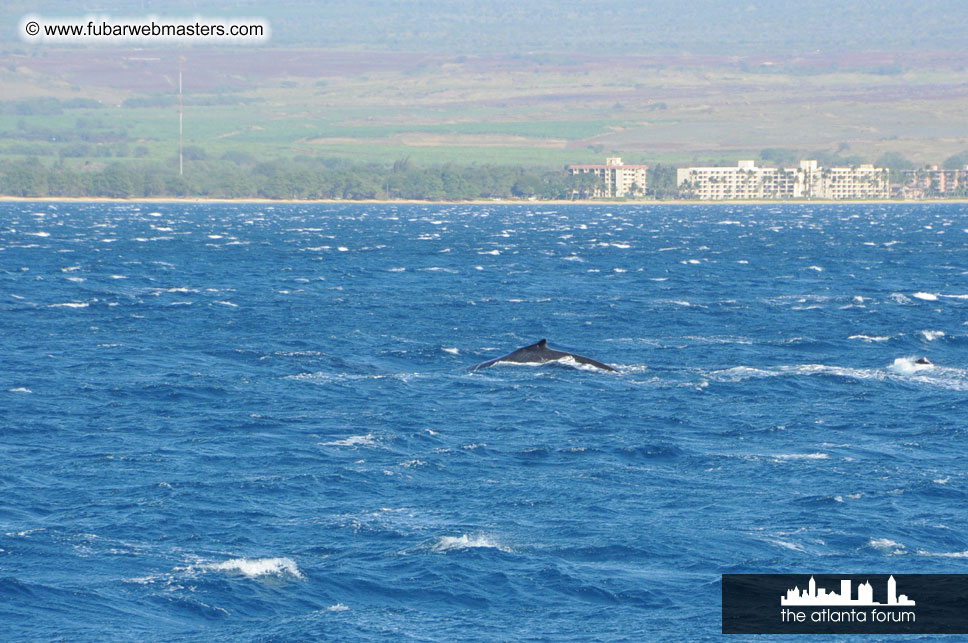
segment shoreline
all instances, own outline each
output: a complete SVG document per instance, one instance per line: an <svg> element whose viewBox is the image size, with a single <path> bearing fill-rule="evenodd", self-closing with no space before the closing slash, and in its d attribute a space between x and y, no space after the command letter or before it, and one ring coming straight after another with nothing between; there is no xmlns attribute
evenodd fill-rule
<svg viewBox="0 0 968 643"><path fill-rule="evenodd" d="M968 204L968 198L904 200L900 199L854 200L663 200L606 201L598 200L555 200L485 199L450 201L411 200L399 199L362 199L358 200L338 199L295 199L176 197L137 197L129 198L107 197L66 197L62 196L24 197L0 195L0 203L163 203L186 204L258 204L262 205L281 204L332 205L336 204L383 205L576 205L622 206L717 205L815 205L848 204L860 205L899 204L921 205L928 204Z"/></svg>

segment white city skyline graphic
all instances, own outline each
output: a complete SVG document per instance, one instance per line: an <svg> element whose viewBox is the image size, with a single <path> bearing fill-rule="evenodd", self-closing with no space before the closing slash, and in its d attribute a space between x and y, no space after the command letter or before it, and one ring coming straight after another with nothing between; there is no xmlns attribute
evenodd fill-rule
<svg viewBox="0 0 968 643"><path fill-rule="evenodd" d="M793 605L808 606L847 605L876 606L914 606L916 602L903 594L897 595L895 578L891 575L887 582L887 603L882 603L873 601L873 589L869 581L857 586L857 599L852 599L851 581L847 578L840 581L840 592L827 592L825 588L817 588L815 579L811 575L807 588L800 590L798 586L788 590L785 596L781 596L781 606Z"/></svg>

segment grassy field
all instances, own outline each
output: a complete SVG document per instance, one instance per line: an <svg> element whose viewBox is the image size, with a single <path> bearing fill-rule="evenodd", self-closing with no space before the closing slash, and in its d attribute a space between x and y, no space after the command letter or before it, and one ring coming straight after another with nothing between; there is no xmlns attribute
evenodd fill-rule
<svg viewBox="0 0 968 643"><path fill-rule="evenodd" d="M244 155L256 160L306 156L389 163L406 157L419 164L507 164L551 167L583 162L600 162L606 155L619 154L628 162L690 163L758 158L764 148L790 148L805 158L826 152L872 160L891 151L918 163L937 163L968 148L968 53L871 59L869 68L855 53L849 61L803 59L661 58L614 56L469 57L246 49L235 52L195 50L184 52L184 143L211 159ZM0 160L33 155L93 165L131 158L170 162L178 152L177 110L173 102L159 107L125 107L127 99L173 100L177 79L177 52L53 49L0 55L0 84L4 89L4 113L0 113ZM39 97L100 99L102 108L66 109L54 114L33 114L15 102Z"/></svg>

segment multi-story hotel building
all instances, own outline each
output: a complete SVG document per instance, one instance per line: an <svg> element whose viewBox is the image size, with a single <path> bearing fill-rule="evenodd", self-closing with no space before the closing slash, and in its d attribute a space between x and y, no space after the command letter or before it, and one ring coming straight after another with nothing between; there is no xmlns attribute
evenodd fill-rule
<svg viewBox="0 0 968 643"><path fill-rule="evenodd" d="M593 196L598 198L605 197L643 196L647 186L647 175L648 165L627 165L623 163L620 157L607 157L605 165L569 165L568 170L570 175L590 174L600 178L600 183L593 190Z"/></svg>
<svg viewBox="0 0 968 643"><path fill-rule="evenodd" d="M740 161L736 167L701 167L681 168L677 170L677 182L680 190L703 200L792 198L802 196L796 173L788 170L756 167L754 161Z"/></svg>
<svg viewBox="0 0 968 643"><path fill-rule="evenodd" d="M815 160L800 161L800 168L792 169L756 167L754 161L740 161L736 167L700 167L682 168L677 171L677 183L681 193L703 200L820 198L825 199L848 199L887 198L889 194L888 170L870 165L861 165L855 168L820 168Z"/></svg>
<svg viewBox="0 0 968 643"><path fill-rule="evenodd" d="M951 194L957 191L964 191L968 185L968 167L961 169L948 169L940 168L935 164L922 169L903 171L904 182L903 187L905 194L917 198L926 196Z"/></svg>
<svg viewBox="0 0 968 643"><path fill-rule="evenodd" d="M876 168L870 164L863 164L857 167L825 168L819 170L819 181L813 187L809 196L827 199L867 199L888 198L890 194L888 170L884 168Z"/></svg>

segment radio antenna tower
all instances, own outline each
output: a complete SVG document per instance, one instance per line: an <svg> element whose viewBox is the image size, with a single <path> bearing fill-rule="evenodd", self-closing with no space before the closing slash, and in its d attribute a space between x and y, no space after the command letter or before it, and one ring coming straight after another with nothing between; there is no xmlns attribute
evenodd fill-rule
<svg viewBox="0 0 968 643"><path fill-rule="evenodd" d="M182 64L184 60L183 54L179 53L178 58L178 108L179 130L179 175L183 177L183 107L182 84Z"/></svg>

